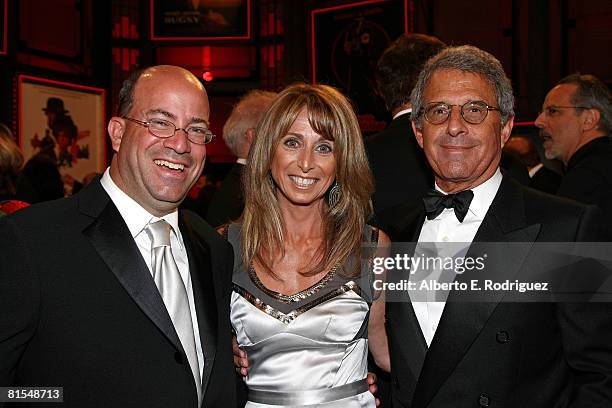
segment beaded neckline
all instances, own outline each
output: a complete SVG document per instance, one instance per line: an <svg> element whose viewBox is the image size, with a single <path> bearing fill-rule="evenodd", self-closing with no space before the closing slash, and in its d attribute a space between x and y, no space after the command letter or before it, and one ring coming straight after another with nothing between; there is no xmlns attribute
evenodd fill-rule
<svg viewBox="0 0 612 408"><path fill-rule="evenodd" d="M303 300L315 294L325 287L335 275L339 265L334 266L323 278L313 285L301 291L291 295L285 295L281 293L273 291L265 287L257 275L252 263L249 267L248 272L249 277L256 287L267 295L281 302L289 304Z"/></svg>
<svg viewBox="0 0 612 408"><path fill-rule="evenodd" d="M360 287L354 281L350 281L335 290L328 293L311 302L296 309L288 313L284 313L277 309L267 304L243 288L233 283L233 290L258 309L270 316L288 325L299 316L315 307L349 291L355 292L358 296L362 296Z"/></svg>

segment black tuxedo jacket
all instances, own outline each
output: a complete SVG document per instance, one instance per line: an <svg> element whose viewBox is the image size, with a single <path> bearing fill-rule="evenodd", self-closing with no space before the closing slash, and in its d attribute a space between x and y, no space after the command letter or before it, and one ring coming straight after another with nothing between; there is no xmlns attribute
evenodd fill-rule
<svg viewBox="0 0 612 408"><path fill-rule="evenodd" d="M215 228L228 223L228 222L237 220L242 214L244 207L244 201L241 184L241 178L245 166L239 163L235 163L217 191L214 194L210 202L206 215L206 220Z"/></svg>
<svg viewBox="0 0 612 408"><path fill-rule="evenodd" d="M556 194L561 182L562 176L556 172L544 166L536 172L530 180L529 186L534 189L550 194Z"/></svg>
<svg viewBox="0 0 612 408"><path fill-rule="evenodd" d="M455 407L612 407L612 309L608 303L519 303L501 302L503 294L497 294L488 302L460 302L460 292L451 292L431 345L427 347L410 301L386 303L386 318L391 358L392 395L394 408ZM522 243L526 251L515 253L494 264L487 264L487 271L504 271L509 277L518 276L527 268L530 243L593 240L598 237L595 208L547 195L522 186L505 175L501 186L470 247L487 242L501 243L508 242ZM390 235L393 241L417 241L425 216L422 202L398 206L384 214L381 225ZM503 256L506 250L498 244L498 250Z"/></svg>
<svg viewBox="0 0 612 408"><path fill-rule="evenodd" d="M375 181L375 191L372 198L375 214L410 200L422 197L433 185L433 173L422 150L416 140L411 125L410 114L403 114L393 120L385 130L373 136L365 142L365 146Z"/></svg>
<svg viewBox="0 0 612 408"><path fill-rule="evenodd" d="M74 197L37 205L0 220L0 386L62 386L64 393L64 407L198 407L196 389L188 362L172 323L150 273L122 217L97 179ZM236 389L232 360L229 302L233 257L231 247L201 219L192 213L179 213L179 225L187 250L202 348L205 361L202 379L203 407L235 407Z"/></svg>
<svg viewBox="0 0 612 408"><path fill-rule="evenodd" d="M612 241L612 136L604 136L595 139L578 149L569 160L566 172L561 181L557 194L561 196L570 198L583 203L597 205L606 215L604 222L607 239Z"/></svg>

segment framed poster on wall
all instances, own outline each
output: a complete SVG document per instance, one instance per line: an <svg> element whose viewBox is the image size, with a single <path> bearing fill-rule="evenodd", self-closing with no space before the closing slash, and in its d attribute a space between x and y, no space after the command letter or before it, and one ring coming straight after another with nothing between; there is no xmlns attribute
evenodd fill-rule
<svg viewBox="0 0 612 408"><path fill-rule="evenodd" d="M8 21L8 0L0 0L0 55L7 55L7 39L8 31L7 27Z"/></svg>
<svg viewBox="0 0 612 408"><path fill-rule="evenodd" d="M18 124L19 142L26 160L36 155L44 155L56 161L64 179L71 178L79 181L92 173L98 173L104 170L106 138L105 125L105 89L96 88L24 75L19 75L17 80L18 92Z"/></svg>
<svg viewBox="0 0 612 408"><path fill-rule="evenodd" d="M367 0L335 6L311 10L311 74L313 83L324 83L340 88L356 105L363 126L363 115L378 113L385 108L379 104L374 89L374 70L377 60L388 45L401 34L409 31L409 19L408 0Z"/></svg>
<svg viewBox="0 0 612 408"><path fill-rule="evenodd" d="M251 0L185 0L181 1L163 0L150 0L151 40L247 40L251 38Z"/></svg>

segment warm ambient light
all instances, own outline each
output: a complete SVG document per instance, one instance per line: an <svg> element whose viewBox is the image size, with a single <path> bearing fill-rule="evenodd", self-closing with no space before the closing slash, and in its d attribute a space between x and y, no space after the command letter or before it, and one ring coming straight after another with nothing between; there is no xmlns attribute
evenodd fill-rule
<svg viewBox="0 0 612 408"><path fill-rule="evenodd" d="M213 74L209 71L207 71L202 74L203 81L209 82L213 80L214 79Z"/></svg>

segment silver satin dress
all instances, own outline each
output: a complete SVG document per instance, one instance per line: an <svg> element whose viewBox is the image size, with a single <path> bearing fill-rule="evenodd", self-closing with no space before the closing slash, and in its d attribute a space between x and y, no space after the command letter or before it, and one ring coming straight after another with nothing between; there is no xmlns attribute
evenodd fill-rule
<svg viewBox="0 0 612 408"><path fill-rule="evenodd" d="M363 381L367 375L367 359L368 353L367 326L371 296L368 292L370 277L352 280L341 277L337 270L333 270L312 287L291 296L285 296L269 290L260 282L252 268L244 268L236 255L231 303L231 321L239 344L247 353L250 364L249 373L245 380L249 390L248 408L301 407L346 408L375 408L375 400ZM240 254L239 226L233 225L228 230L228 239L234 247L235 254ZM374 238L375 230L368 226L365 234ZM260 398L255 398L256 394L265 394Z"/></svg>

